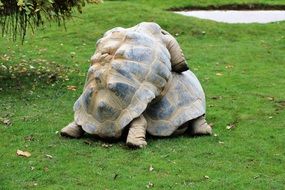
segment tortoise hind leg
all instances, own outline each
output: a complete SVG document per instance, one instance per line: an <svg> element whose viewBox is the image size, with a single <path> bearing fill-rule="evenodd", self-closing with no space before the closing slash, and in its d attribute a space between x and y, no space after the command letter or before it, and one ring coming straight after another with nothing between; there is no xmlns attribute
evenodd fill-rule
<svg viewBox="0 0 285 190"><path fill-rule="evenodd" d="M76 138L79 138L83 136L84 135L84 131L81 126L77 125L74 121L72 122L62 129L61 130L60 132L61 136Z"/></svg>
<svg viewBox="0 0 285 190"><path fill-rule="evenodd" d="M212 135L212 129L211 127L207 122L204 115L202 116L201 116L191 121L191 123L189 127L190 133L192 135Z"/></svg>
<svg viewBox="0 0 285 190"><path fill-rule="evenodd" d="M146 146L147 144L146 140L145 139L147 123L144 117L141 114L141 116L135 119L131 122L126 142L127 146L135 148L142 148Z"/></svg>

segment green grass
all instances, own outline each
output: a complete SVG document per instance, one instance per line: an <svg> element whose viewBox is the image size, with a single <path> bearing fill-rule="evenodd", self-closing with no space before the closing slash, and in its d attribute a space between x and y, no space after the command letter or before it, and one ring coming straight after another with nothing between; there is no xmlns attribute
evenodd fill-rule
<svg viewBox="0 0 285 190"><path fill-rule="evenodd" d="M0 165L0 189L147 189L146 185L150 182L154 184L153 189L285 189L285 151L284 147L285 137L285 92L284 88L285 80L285 22L266 24L224 24L182 16L164 11L166 8L186 6L192 4L198 5L236 3L251 3L284 4L283 0L273 1L258 0L230 1L223 0L173 1L108 1L98 6L86 6L83 15L79 15L67 23L67 31L54 25L37 31L35 36L29 34L24 44L15 43L5 38L0 39ZM154 21L173 34L177 34L177 39L180 43L188 60L190 69L198 76L206 93L208 121L214 125L214 132L219 136L191 138L185 136L162 139L149 138L147 148L140 150L129 150L122 141L105 148L102 141L88 137L76 140L62 138L56 133L73 119L72 106L82 90L90 56L94 53L96 40L107 30L116 26L130 27L142 21ZM27 159L16 155L17 149L31 152L32 156ZM2 64L13 67L10 72L4 71ZM78 86L76 91L67 90L68 85ZM228 124L235 124L235 128L231 130L225 129ZM149 166L153 166L154 170L150 172ZM9 119L10 125L3 124ZM36 67L31 69L29 65ZM50 154L52 158L45 156Z"/></svg>

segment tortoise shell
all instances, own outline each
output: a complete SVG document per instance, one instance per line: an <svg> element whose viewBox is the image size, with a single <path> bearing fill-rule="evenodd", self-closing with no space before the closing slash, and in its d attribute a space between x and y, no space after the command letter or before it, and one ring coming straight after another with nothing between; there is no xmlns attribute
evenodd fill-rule
<svg viewBox="0 0 285 190"><path fill-rule="evenodd" d="M147 108L143 115L147 121L147 132L152 135L157 136L169 136L174 133L181 126L185 123L191 120L199 117L205 114L206 109L206 105L204 92L201 86L199 81L194 74L190 71L185 71L180 74L178 73L172 72L173 79L169 82L167 90L164 95L157 100L155 99Z"/></svg>
<svg viewBox="0 0 285 190"><path fill-rule="evenodd" d="M115 138L120 137L123 130L133 119L141 115L145 110L150 102L161 93L171 77L171 69L170 54L163 40L163 36L160 26L154 23L142 23L131 28L115 28L107 32L97 43L95 54L91 58L92 63L88 71L87 78L82 95L78 99L74 104L75 122L79 125L88 133L97 135L101 137L110 137Z"/></svg>

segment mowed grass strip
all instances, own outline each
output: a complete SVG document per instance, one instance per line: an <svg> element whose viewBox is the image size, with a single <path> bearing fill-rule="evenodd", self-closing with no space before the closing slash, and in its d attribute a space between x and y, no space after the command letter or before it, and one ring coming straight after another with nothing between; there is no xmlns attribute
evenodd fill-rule
<svg viewBox="0 0 285 190"><path fill-rule="evenodd" d="M84 7L84 14L78 15L66 23L67 30L52 24L44 29L37 30L35 35L29 33L23 46L20 42L13 42L6 38L0 38L0 132L2 136L0 140L0 189L150 189L283 189L285 184L285 152L284 148L285 116L285 76L285 22L266 24L225 24L178 15L165 11L169 8L186 6L190 4L205 5L234 3L226 1L107 1L101 5ZM95 50L95 44L105 31L117 26L129 27L143 21L154 21L176 36L187 58L190 68L200 80L205 91L207 100L207 116L209 123L213 124L215 136L192 138L185 136L170 138L149 138L147 148L140 150L129 150L122 141L111 144L87 136L82 139L62 139L57 132L73 119L72 105L82 92L86 72L89 66L89 59ZM32 157L26 158L15 155L18 149L30 152ZM256 3L279 4L283 1L257 1L249 0L242 3ZM232 126L231 130L226 128Z"/></svg>

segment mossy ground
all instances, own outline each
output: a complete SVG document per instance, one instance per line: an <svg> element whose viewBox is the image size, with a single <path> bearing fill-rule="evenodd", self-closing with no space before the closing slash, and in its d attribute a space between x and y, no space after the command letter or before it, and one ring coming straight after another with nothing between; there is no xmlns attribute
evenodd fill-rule
<svg viewBox="0 0 285 190"><path fill-rule="evenodd" d="M82 15L76 15L73 20L67 22L67 31L54 25L37 31L35 36L29 34L23 45L5 38L0 39L0 156L0 189L145 189L149 188L158 189L283 189L285 185L285 151L284 147L285 137L285 89L285 22L266 24L224 24L177 15L164 10L173 7L184 7L191 4L198 5L237 3L251 3L284 4L284 1L247 0L243 1L212 0L186 1L154 1L107 1L101 5L87 6ZM90 56L94 53L96 40L107 30L116 26L130 27L142 21L154 21L176 36L187 58L190 68L200 80L205 91L207 100L207 117L209 122L213 124L213 129L216 136L192 138L184 136L164 139L149 138L147 148L140 150L128 150L123 141L110 145L89 137L81 139L63 139L56 133L73 119L72 105L82 91ZM16 156L17 149L28 151L33 155L28 158ZM233 129L225 129L229 125L235 125ZM153 171L149 171L150 166L154 167Z"/></svg>

